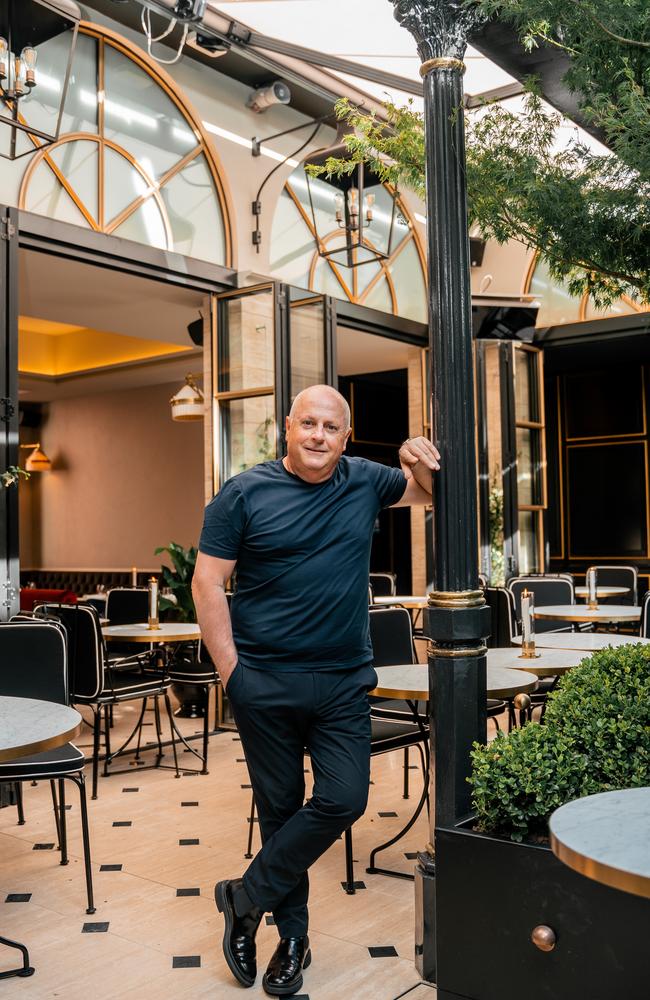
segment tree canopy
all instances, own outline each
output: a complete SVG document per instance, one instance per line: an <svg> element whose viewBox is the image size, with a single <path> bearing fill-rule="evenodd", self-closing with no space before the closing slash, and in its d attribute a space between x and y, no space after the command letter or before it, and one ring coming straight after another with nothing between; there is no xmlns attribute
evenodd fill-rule
<svg viewBox="0 0 650 1000"><path fill-rule="evenodd" d="M559 152L555 138L562 118L544 104L535 80L529 80L522 111L512 111L505 104L492 103L466 115L468 210L471 224L477 224L484 236L502 243L514 238L537 250L555 280L566 282L573 295L591 294L597 306L606 306L625 293L641 302L650 303L650 5L647 0L475 0L488 15L506 20L517 28L524 46L549 45L559 47L570 57L565 83L577 94L582 113L601 130L612 153L599 155L576 138ZM352 127L345 140L352 159L327 161L326 173L343 174L360 161L367 162L384 180L425 195L425 155L423 118L411 102L405 106L385 102L386 120L358 109L345 100L338 103L336 113Z"/></svg>

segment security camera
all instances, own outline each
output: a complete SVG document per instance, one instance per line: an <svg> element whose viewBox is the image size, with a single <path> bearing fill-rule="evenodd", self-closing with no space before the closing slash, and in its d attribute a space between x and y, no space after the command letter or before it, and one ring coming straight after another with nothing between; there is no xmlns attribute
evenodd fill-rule
<svg viewBox="0 0 650 1000"><path fill-rule="evenodd" d="M276 80L270 84L252 91L247 100L247 106L256 113L261 113L271 106L277 104L289 104L291 97L291 92L287 83L281 80Z"/></svg>

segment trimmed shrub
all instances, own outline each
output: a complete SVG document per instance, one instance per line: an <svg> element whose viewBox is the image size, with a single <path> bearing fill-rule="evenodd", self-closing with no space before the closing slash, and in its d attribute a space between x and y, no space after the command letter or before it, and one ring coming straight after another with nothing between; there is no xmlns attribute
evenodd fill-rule
<svg viewBox="0 0 650 1000"><path fill-rule="evenodd" d="M650 644L633 644L596 653L563 676L555 692L549 696L544 724L532 723L505 736L500 734L486 746L475 744L472 753L473 772L470 780L479 829L520 841L525 837L546 836L549 814L566 802L582 796L619 788L650 785Z"/></svg>

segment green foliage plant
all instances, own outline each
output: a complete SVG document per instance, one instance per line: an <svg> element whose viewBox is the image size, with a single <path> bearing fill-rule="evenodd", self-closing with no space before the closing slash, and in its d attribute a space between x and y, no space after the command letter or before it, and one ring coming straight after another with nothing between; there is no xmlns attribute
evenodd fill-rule
<svg viewBox="0 0 650 1000"><path fill-rule="evenodd" d="M548 836L548 818L556 808L578 797L621 788L650 785L650 646L644 643L598 651L564 676L555 691L549 695L544 724L533 722L506 735L500 734L488 745L475 744L472 753L472 790L478 830L519 841Z"/></svg>
<svg viewBox="0 0 650 1000"><path fill-rule="evenodd" d="M197 558L197 550L193 546L187 549L173 541L167 547L157 547L154 554L167 553L173 565L173 569L163 565L161 568L162 586L170 589L176 601L161 595L159 601L160 610L168 610L173 611L176 620L184 622L196 622L196 611L192 597L191 586Z"/></svg>
<svg viewBox="0 0 650 1000"><path fill-rule="evenodd" d="M8 488L18 483L21 476L26 479L29 479L31 474L20 467L16 466L9 466L4 472L0 473L0 483L4 488Z"/></svg>

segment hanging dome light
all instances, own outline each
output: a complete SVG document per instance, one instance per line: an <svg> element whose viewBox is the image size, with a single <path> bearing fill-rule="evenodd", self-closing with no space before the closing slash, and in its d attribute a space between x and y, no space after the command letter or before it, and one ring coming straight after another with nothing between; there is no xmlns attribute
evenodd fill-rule
<svg viewBox="0 0 650 1000"><path fill-rule="evenodd" d="M199 420L204 418L204 396L194 381L195 375L187 374L183 387L171 398L172 419L180 421Z"/></svg>
<svg viewBox="0 0 650 1000"><path fill-rule="evenodd" d="M25 464L25 470L28 472L37 472L50 471L52 468L52 463L48 456L41 450L40 441L34 444L20 445L21 448L29 448L33 449L27 458Z"/></svg>

